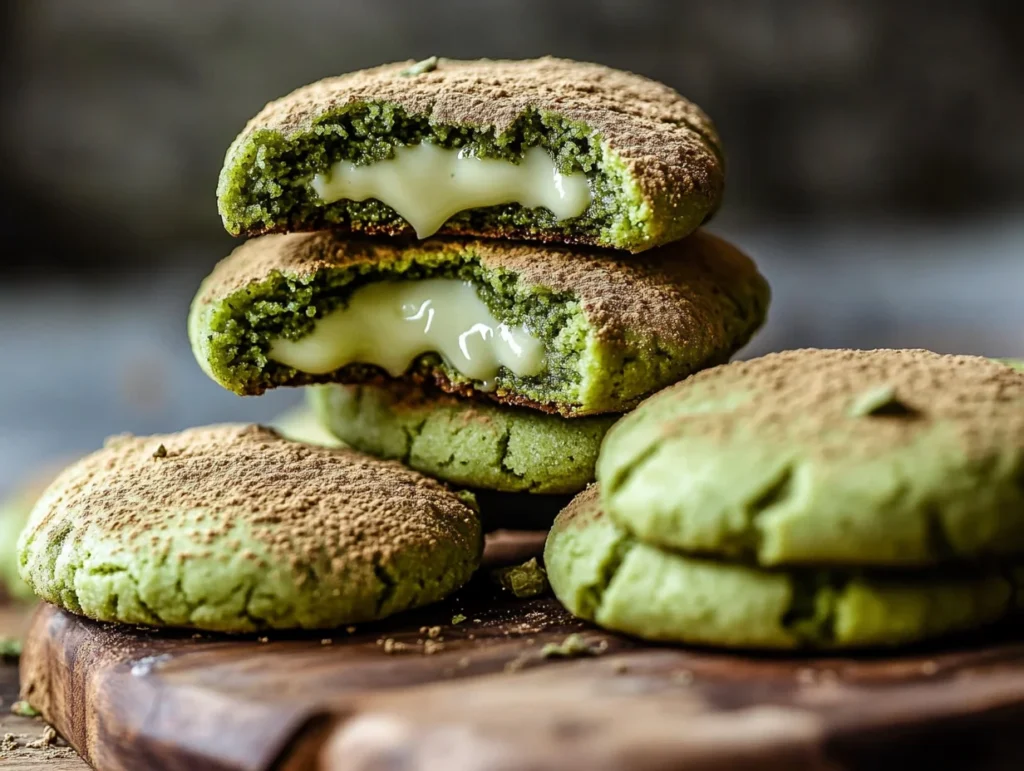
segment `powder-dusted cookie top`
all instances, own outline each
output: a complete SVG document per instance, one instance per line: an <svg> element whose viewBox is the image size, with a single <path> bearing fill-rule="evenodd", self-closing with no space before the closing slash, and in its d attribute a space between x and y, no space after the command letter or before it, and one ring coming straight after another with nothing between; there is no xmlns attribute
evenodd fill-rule
<svg viewBox="0 0 1024 771"><path fill-rule="evenodd" d="M258 392L271 385L358 380L350 370L312 379L294 371L274 371L272 362L239 383L239 338L265 351L258 335L263 316L270 314L276 333L301 338L332 308L344 303L353 283L451 275L473 281L499 321L526 325L543 337L553 369L567 382L498 375L497 390L488 394L500 401L552 408L564 414L623 411L645 394L683 378L693 370L723 360L747 341L765 317L769 288L750 259L729 244L705 232L625 260L606 250L480 240L432 239L424 242L354 239L327 231L310 234L275 235L248 241L217 266L194 301L190 326L199 361L217 381L241 393ZM225 366L217 364L221 344Z"/></svg>
<svg viewBox="0 0 1024 771"><path fill-rule="evenodd" d="M903 350L800 350L710 369L649 399L610 432L597 467L607 508L615 518L646 540L685 550L752 555L765 564L829 561L862 564L916 564L986 555L1024 552L1024 491L1019 484L1024 468L1024 377L986 358Z"/></svg>
<svg viewBox="0 0 1024 771"><path fill-rule="evenodd" d="M644 77L594 64L547 57L533 60L455 60L440 58L425 63L399 62L318 81L268 104L245 128L228 151L218 191L222 215L230 232L252 234L284 229L308 229L328 223L362 230L394 233L409 230L404 224L363 209L343 212L309 206L305 196L309 178L342 156L360 165L389 156L383 148L429 141L444 147L468 147L482 157L515 158L531 146L543 146L565 171L582 171L605 187L597 191L615 197L619 211L594 210L564 229L551 220L534 221L497 208L487 218L455 218L441 232L593 243L637 251L687 235L718 207L724 180L723 152L713 124L700 109L667 86Z"/></svg>
<svg viewBox="0 0 1024 771"><path fill-rule="evenodd" d="M153 437L114 436L103 448L63 472L38 503L20 545L23 576L44 599L98 619L243 631L254 628L318 627L374 618L440 598L468 578L480 557L481 533L477 514L444 486L396 463L380 461L350 450L325 448L290 442L271 430L256 426L222 425ZM127 586L110 585L113 575L127 578Z"/></svg>

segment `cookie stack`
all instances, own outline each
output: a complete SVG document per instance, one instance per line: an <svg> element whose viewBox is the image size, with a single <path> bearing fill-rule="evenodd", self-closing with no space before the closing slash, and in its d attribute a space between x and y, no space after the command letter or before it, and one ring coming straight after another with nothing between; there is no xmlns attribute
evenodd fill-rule
<svg viewBox="0 0 1024 771"><path fill-rule="evenodd" d="M432 59L420 63L391 65L315 83L269 105L251 121L229 149L219 185L219 207L228 231L240 236L304 230L250 239L214 270L193 304L189 330L199 362L215 381L240 394L257 394L274 387L329 383L310 392L320 421L348 445L376 456L395 459L454 486L474 490L488 525L547 526L568 498L591 482L600 441L613 422L645 396L709 365L725 361L761 326L768 301L768 287L748 258L712 235L693 231L718 207L723 181L721 152L714 129L699 109L662 84L600 66L559 60L463 62Z"/></svg>
<svg viewBox="0 0 1024 771"><path fill-rule="evenodd" d="M987 624L1017 612L1024 576L1024 379L1012 368L984 358L902 350L850 351L800 350L707 370L652 397L614 427L607 437L596 468L599 484L582 493L558 518L547 541L546 562L554 592L571 611L604 626L651 639L728 646L787 648L898 645Z"/></svg>
<svg viewBox="0 0 1024 771"><path fill-rule="evenodd" d="M728 358L763 324L769 287L746 255L698 228L718 207L724 180L717 133L699 109L662 84L604 67L547 58L521 62L431 60L387 66L321 81L270 104L247 125L228 150L218 189L219 210L230 233L248 238L203 281L187 325L197 360L214 381L243 396L282 386L312 386L318 421L354 450L295 443L259 427L221 426L144 439L123 437L63 473L39 503L20 545L22 574L40 596L75 612L105 620L233 631L327 627L375 619L438 599L465 582L481 560L482 523L546 527L569 498L592 482L599 447L609 426L644 397Z"/></svg>

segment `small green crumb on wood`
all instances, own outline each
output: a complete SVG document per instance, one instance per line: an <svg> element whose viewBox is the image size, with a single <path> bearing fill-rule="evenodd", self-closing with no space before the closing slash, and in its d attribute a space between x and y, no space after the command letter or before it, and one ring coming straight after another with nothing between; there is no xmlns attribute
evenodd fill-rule
<svg viewBox="0 0 1024 771"><path fill-rule="evenodd" d="M535 557L520 565L501 568L492 571L492 575L495 581L518 598L522 599L536 597L548 593L550 589L546 572Z"/></svg>
<svg viewBox="0 0 1024 771"><path fill-rule="evenodd" d="M580 633L572 633L560 643L548 643L541 649L541 658L569 658L599 655L605 652L607 648L607 641L602 641L595 645L589 644Z"/></svg>

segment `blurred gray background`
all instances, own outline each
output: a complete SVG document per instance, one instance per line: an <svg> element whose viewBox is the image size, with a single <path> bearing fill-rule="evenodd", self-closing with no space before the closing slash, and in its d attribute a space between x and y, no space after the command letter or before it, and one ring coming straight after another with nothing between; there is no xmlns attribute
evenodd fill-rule
<svg viewBox="0 0 1024 771"><path fill-rule="evenodd" d="M225 393L202 375L188 350L183 326L188 303L202 276L232 247L217 218L213 189L224 150L245 121L267 101L322 76L409 57L526 57L548 53L597 61L662 79L702 105L717 120L730 162L726 204L711 228L732 238L757 258L776 291L770 324L743 355L798 346L910 346L1002 356L1024 355L1024 5L1019 2L886 2L882 0L697 1L667 0L433 0L102 0L27 0L0 3L0 169L0 221L7 236L0 262L0 359L0 493L43 461L91 450L109 433L163 431L215 420L267 420L299 398L293 391L247 400Z"/></svg>

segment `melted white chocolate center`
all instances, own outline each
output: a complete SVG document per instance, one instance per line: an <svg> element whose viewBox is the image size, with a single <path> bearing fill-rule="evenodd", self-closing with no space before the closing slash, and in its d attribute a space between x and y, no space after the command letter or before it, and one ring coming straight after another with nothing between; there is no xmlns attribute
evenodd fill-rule
<svg viewBox="0 0 1024 771"><path fill-rule="evenodd" d="M472 282L438 278L415 281L378 282L356 289L345 307L332 311L316 322L311 332L297 340L281 338L272 341L268 354L271 360L309 374L327 374L349 364L357 363L380 366L393 377L400 377L419 356L432 352L440 354L446 363L466 377L483 382L483 388L491 388L500 366L519 376L536 375L543 370L545 362L544 345L523 326L512 327L497 321L479 296Z"/></svg>
<svg viewBox="0 0 1024 771"><path fill-rule="evenodd" d="M561 174L545 150L539 147L530 148L519 163L473 156L464 150L447 149L425 142L417 145L396 147L393 158L359 166L347 161L335 163L328 173L314 175L311 187L325 204L344 199L362 201L373 198L391 207L412 226L420 239L432 235L454 214L468 209L513 203L529 208L547 208L559 221L581 215L591 203L592 195L586 176L582 173Z"/></svg>

